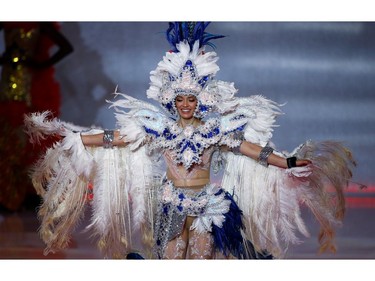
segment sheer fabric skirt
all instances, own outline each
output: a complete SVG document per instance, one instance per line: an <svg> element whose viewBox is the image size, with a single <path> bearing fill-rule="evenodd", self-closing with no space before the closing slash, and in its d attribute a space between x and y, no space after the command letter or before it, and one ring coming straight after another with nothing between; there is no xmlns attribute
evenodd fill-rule
<svg viewBox="0 0 375 281"><path fill-rule="evenodd" d="M233 199L233 196L226 192L221 188L213 184L209 184L199 190L175 187L171 181L167 181L158 189L157 196L157 200L158 204L154 230L154 238L155 242L154 251L155 256L160 259L211 259L219 256L226 258L232 256L240 258L244 250L242 234L242 213ZM191 224L189 228L185 230L187 221Z"/></svg>

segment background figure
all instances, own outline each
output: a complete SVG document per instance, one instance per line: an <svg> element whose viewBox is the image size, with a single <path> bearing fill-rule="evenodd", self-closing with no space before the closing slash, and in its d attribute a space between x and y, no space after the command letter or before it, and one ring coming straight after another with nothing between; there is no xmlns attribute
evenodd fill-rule
<svg viewBox="0 0 375 281"><path fill-rule="evenodd" d="M55 71L53 65L73 51L71 44L59 31L60 26L56 23L42 22L6 22L1 24L0 28L3 32L5 49L0 59L1 66L0 99L0 207L13 211L20 209L23 204L27 204L26 199L27 195L34 195L35 193L28 176L28 170L31 164L42 150L43 146L37 149L29 144L23 131L23 117L25 113L43 110L50 110L54 116L58 116L60 112L60 89L59 84L54 77ZM50 55L53 47L58 49Z"/></svg>

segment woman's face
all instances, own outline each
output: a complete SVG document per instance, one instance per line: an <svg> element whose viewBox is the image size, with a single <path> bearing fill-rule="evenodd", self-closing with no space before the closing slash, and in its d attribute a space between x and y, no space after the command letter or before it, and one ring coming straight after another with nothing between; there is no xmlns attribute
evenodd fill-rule
<svg viewBox="0 0 375 281"><path fill-rule="evenodd" d="M180 117L184 119L189 119L193 118L196 107L198 102L196 97L192 95L187 96L183 95L181 95L176 97L175 102L176 107L178 111Z"/></svg>

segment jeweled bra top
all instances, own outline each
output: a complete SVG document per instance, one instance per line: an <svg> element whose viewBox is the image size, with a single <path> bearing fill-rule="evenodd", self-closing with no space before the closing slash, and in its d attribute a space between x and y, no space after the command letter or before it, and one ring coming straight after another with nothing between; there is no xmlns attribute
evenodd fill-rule
<svg viewBox="0 0 375 281"><path fill-rule="evenodd" d="M175 150L165 150L163 154L168 168L169 175L173 177L173 179L178 180L189 180L194 178L201 171L205 172L209 171L210 167L211 157L215 150L215 146L212 146L207 149L205 149L200 157L201 162L192 164L189 169L181 169L182 164L176 163L175 158L176 160Z"/></svg>

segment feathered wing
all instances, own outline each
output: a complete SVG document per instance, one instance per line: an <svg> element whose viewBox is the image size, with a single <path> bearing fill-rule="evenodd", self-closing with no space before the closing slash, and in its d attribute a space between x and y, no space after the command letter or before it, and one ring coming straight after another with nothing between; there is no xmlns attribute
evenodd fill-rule
<svg viewBox="0 0 375 281"><path fill-rule="evenodd" d="M123 98L111 103L116 111L115 115L120 132L127 144L119 153L103 150L97 150L95 154L97 160L102 163L100 170L96 179L98 187L97 191L98 195L94 201L94 214L93 221L89 228L93 228L100 240L99 245L101 249L111 252L111 256L120 256L125 251L117 251L121 249L142 251L144 256L152 259L153 230L155 186L159 184L162 173L158 156L149 151L144 145L147 141L147 133L144 128L160 133L164 131L165 117L158 108L149 103L134 98L126 94L115 93ZM115 182L108 182L108 179L115 179ZM123 237L112 237L116 234ZM134 242L134 237L139 237Z"/></svg>
<svg viewBox="0 0 375 281"><path fill-rule="evenodd" d="M35 164L31 170L31 178L38 195L42 196L42 203L38 211L38 216L41 222L39 233L46 246L44 253L55 252L68 246L73 231L79 222L83 217L89 191L87 187L91 177L95 174L96 164L91 154L86 151L80 139L79 133L75 133L66 128L65 123L56 119L48 120L49 115L48 111L40 114L35 113L25 117L25 122L29 136L31 141L37 142L49 135L59 134L66 136L63 140L55 143L52 147L48 148L46 152Z"/></svg>
<svg viewBox="0 0 375 281"><path fill-rule="evenodd" d="M285 158L295 154L298 158L311 159L312 165L284 170L273 166L265 167L259 164L253 159L230 152L225 153L225 159L226 163L222 183L223 188L234 194L239 206L243 212L246 240L251 241L258 252L271 254L275 257L284 257L290 243L294 244L302 242L298 237L300 233L309 237L308 231L301 216L301 210L302 204L311 210L321 226L320 242L322 251L329 249L334 250L333 240L334 236L334 228L341 224L345 207L344 190L351 176L351 168L355 164L348 149L339 142L313 142L309 141L295 149L292 153L287 155L276 151L274 152ZM281 112L276 104L260 96L246 98L241 101L239 106L231 113L223 116L223 128L242 128L245 140L264 146L271 140L275 119Z"/></svg>
<svg viewBox="0 0 375 281"><path fill-rule="evenodd" d="M91 223L87 228L98 240L99 249L108 257L115 258L123 258L126 253L133 251L142 252L142 255L150 257L152 242L153 212L153 199L152 194L155 181L155 176L153 166L155 165L145 151L145 147L141 147L135 151L131 151L130 147L116 148L110 150L101 148L91 149L94 159L99 163L96 176L93 179L94 193L94 197L92 201L92 214Z"/></svg>
<svg viewBox="0 0 375 281"><path fill-rule="evenodd" d="M120 134L126 139L132 151L135 150L145 143L147 135L145 128L161 134L164 130L167 117L156 107L149 103L134 98L128 95L121 93L115 93L123 97L114 102L111 102L116 112L115 115L120 130Z"/></svg>
<svg viewBox="0 0 375 281"><path fill-rule="evenodd" d="M62 140L53 144L35 165L31 174L34 185L43 202L38 212L41 221L40 234L47 246L44 254L57 251L67 247L73 231L84 215L87 204L91 206L93 211L90 225L86 228L98 239L98 246L107 257L123 257L127 252L141 249L143 244L147 243L145 250L152 242L152 222L153 214L152 187L155 182L155 169L157 162L153 160L138 140L143 135L137 135L126 141L130 142L128 146L111 149L104 149L100 147L90 148L84 148L79 134L95 134L104 131L100 129L91 129L79 127L55 119L49 120L49 113L43 112L24 117L30 139L35 142L48 136L56 134L64 136ZM122 125L120 130L127 136L133 134L132 130ZM126 118L118 118L126 124L133 121L130 116L128 121ZM90 201L91 187L93 192L93 197ZM133 239L142 235L142 239Z"/></svg>
<svg viewBox="0 0 375 281"><path fill-rule="evenodd" d="M335 247L333 243L333 239L335 234L334 227L341 224L345 213L345 206L344 189L347 187L352 176L352 169L356 164L349 149L339 142L331 141L318 142L308 141L293 152L298 158L312 159L312 173L307 177L308 183L308 189L301 195L301 200L313 213L321 226L319 237L319 241L321 245L320 250L322 252L329 250L335 252Z"/></svg>

